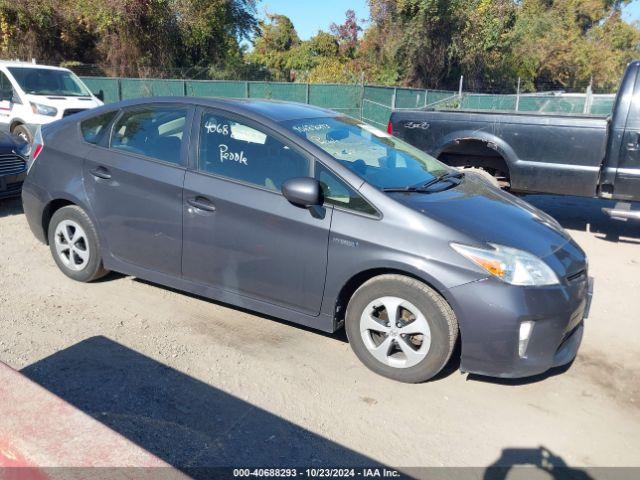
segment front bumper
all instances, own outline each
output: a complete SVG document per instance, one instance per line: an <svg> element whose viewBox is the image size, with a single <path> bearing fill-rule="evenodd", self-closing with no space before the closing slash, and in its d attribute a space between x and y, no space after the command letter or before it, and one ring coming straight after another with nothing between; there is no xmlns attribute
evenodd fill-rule
<svg viewBox="0 0 640 480"><path fill-rule="evenodd" d="M584 328L584 319L588 314L592 289L592 282L585 273L581 277L560 285L540 287L521 287L509 285L494 278L490 278L451 289L452 302L457 315L460 328L462 350L461 371L496 377L515 378L537 375L551 368L570 363L575 357L581 342ZM522 321L533 321L533 326L524 356L519 355L518 349L520 325Z"/></svg>
<svg viewBox="0 0 640 480"><path fill-rule="evenodd" d="M27 172L25 171L14 175L0 176L0 199L6 198L15 197L20 195L23 183L26 177Z"/></svg>

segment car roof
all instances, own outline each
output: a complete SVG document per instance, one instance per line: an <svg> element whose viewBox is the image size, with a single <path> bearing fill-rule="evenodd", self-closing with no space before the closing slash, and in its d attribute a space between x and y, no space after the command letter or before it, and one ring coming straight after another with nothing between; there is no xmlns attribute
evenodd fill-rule
<svg viewBox="0 0 640 480"><path fill-rule="evenodd" d="M334 117L341 114L331 110L302 103L273 100L259 99L195 97L154 97L128 100L107 106L124 108L131 106L159 103L179 103L223 109L240 114L248 115L253 117L257 116L277 122L306 118Z"/></svg>
<svg viewBox="0 0 640 480"><path fill-rule="evenodd" d="M31 68L34 69L44 69L55 70L68 71L68 69L62 67L45 65L35 64L30 62L26 62L15 60L0 60L0 66L9 67Z"/></svg>

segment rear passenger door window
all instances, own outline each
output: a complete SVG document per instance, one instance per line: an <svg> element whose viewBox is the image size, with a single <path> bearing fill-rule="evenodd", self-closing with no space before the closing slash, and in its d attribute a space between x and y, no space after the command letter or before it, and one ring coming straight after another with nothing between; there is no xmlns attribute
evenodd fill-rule
<svg viewBox="0 0 640 480"><path fill-rule="evenodd" d="M122 115L115 123L112 134L110 148L132 154L140 155L154 159L178 165L181 164L182 141L188 112L188 108L172 106L150 107L126 111Z"/></svg>
<svg viewBox="0 0 640 480"><path fill-rule="evenodd" d="M107 127L118 112L117 110L99 115L88 119L81 122L81 130L84 140L89 143L97 145L102 137L103 137Z"/></svg>
<svg viewBox="0 0 640 480"><path fill-rule="evenodd" d="M275 191L280 191L283 182L289 178L309 176L310 162L307 157L292 147L284 143L274 136L259 129L216 112L204 112L201 118L198 167L200 171L217 175Z"/></svg>

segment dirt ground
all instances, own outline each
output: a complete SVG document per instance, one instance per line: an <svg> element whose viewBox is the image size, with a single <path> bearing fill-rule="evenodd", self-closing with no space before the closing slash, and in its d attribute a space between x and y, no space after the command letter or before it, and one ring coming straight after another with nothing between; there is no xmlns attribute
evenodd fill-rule
<svg viewBox="0 0 640 480"><path fill-rule="evenodd" d="M557 217L589 255L591 275L595 277L595 295L580 354L570 369L523 381L500 381L459 374L454 363L439 379L419 386L395 383L367 371L351 352L343 334L326 335L116 274L90 285L75 283L58 272L47 248L32 238L18 200L0 201L0 359L146 449L176 466L363 465L374 462L394 466L476 466L549 463L579 467L640 465L640 226L610 221L600 213L603 201L530 195L527 199Z"/></svg>

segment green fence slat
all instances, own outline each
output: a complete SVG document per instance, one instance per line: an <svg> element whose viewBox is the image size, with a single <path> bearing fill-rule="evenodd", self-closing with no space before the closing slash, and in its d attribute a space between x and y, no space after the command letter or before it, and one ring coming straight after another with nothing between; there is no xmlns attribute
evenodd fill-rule
<svg viewBox="0 0 640 480"><path fill-rule="evenodd" d="M94 77L80 77L94 95L98 95L101 91L103 95L105 104L120 101L119 92L118 78Z"/></svg>
<svg viewBox="0 0 640 480"><path fill-rule="evenodd" d="M356 118L360 118L362 93L361 86L355 85L311 84L309 87L309 104L334 110L349 116Z"/></svg>
<svg viewBox="0 0 640 480"><path fill-rule="evenodd" d="M141 97L164 96L180 96L184 95L184 81L180 80L145 79L130 79L121 79L121 90L122 100Z"/></svg>
<svg viewBox="0 0 640 480"><path fill-rule="evenodd" d="M594 97L591 106L590 113L594 115L608 115L612 113L615 101L615 97Z"/></svg>
<svg viewBox="0 0 640 480"><path fill-rule="evenodd" d="M217 97L240 98L245 98L247 94L247 82L241 81L186 81L186 91L188 96L205 97Z"/></svg>
<svg viewBox="0 0 640 480"><path fill-rule="evenodd" d="M521 96L519 104L519 111L531 111L545 113L583 113L585 104L585 97L549 95L534 95L530 96Z"/></svg>
<svg viewBox="0 0 640 480"><path fill-rule="evenodd" d="M436 102L440 102L446 99L449 99L456 95L458 92L453 91L433 90L427 90L427 105L435 104Z"/></svg>
<svg viewBox="0 0 640 480"><path fill-rule="evenodd" d="M254 98L273 99L277 100L290 101L305 103L306 99L307 88L306 84L298 83L270 82L249 82L249 97Z"/></svg>
<svg viewBox="0 0 640 480"><path fill-rule="evenodd" d="M461 105L461 109L478 110L486 110L511 111L515 110L516 104L516 95L497 95L475 94L468 94L463 97Z"/></svg>
<svg viewBox="0 0 640 480"><path fill-rule="evenodd" d="M396 92L396 108L421 108L425 106L426 95L426 91L422 90L405 88L398 88Z"/></svg>

